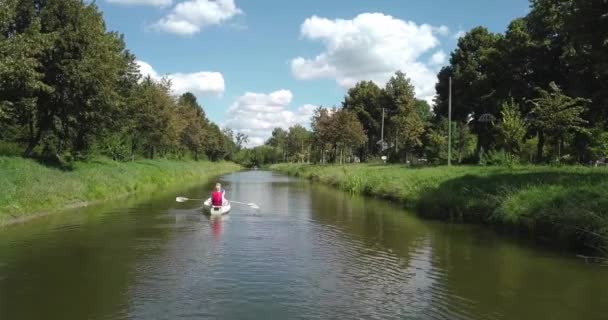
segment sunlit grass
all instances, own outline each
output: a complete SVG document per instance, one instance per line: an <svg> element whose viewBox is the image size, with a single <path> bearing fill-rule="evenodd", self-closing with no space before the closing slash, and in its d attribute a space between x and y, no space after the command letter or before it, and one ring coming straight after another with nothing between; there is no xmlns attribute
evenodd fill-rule
<svg viewBox="0 0 608 320"><path fill-rule="evenodd" d="M583 167L542 167L536 166L502 167L465 166L421 168L417 169L398 166L365 164L341 166L313 166L289 164L279 164L271 169L333 185L348 192L367 194L397 201L416 209L420 216L458 222L471 222L496 225L518 230L527 230L539 236L578 250L583 248L608 253L608 169Z"/></svg>
<svg viewBox="0 0 608 320"><path fill-rule="evenodd" d="M70 171L48 167L31 160L15 157L0 156L0 225L12 219L36 213L55 211L67 207L94 201L105 200L132 193L150 191L179 184L190 185L200 182L204 182L211 177L240 169L236 164L225 162L214 163L208 162L157 160L143 160L123 163L102 159L75 163Z"/></svg>

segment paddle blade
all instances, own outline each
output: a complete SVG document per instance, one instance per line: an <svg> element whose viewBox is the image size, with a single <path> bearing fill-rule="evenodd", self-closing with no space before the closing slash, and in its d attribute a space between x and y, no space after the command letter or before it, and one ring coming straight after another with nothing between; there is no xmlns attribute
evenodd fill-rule
<svg viewBox="0 0 608 320"><path fill-rule="evenodd" d="M248 205L248 206L254 209L259 209L259 206L257 204L253 203L246 204Z"/></svg>
<svg viewBox="0 0 608 320"><path fill-rule="evenodd" d="M178 202L182 203L187 201L190 199L183 197L176 197L176 202Z"/></svg>

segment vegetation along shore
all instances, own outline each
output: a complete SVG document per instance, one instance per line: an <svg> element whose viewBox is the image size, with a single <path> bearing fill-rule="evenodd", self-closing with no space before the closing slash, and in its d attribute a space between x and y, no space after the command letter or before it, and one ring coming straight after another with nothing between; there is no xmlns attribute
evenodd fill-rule
<svg viewBox="0 0 608 320"><path fill-rule="evenodd" d="M279 164L272 166L273 170L331 185L350 192L376 196L397 201L413 209L422 217L460 222L489 224L514 231L523 231L567 249L582 252L590 252L608 255L608 221L607 217L608 203L608 169L602 168L533 166L505 167L482 167L474 166L423 168L415 169L393 165L369 164L338 166L327 166L296 164Z"/></svg>
<svg viewBox="0 0 608 320"><path fill-rule="evenodd" d="M0 220L0 225L22 220L38 214L54 212L68 207L81 206L91 202L106 200L137 192L150 191L177 185L192 185L224 173L239 170L239 166L233 163L225 162L154 160L141 160L130 162L122 162L100 159L83 162L76 162L68 169L55 168L43 165L35 161L21 158L0 156Z"/></svg>
<svg viewBox="0 0 608 320"><path fill-rule="evenodd" d="M136 192L150 191L165 187L180 185L192 185L224 173L239 170L239 165L227 162L153 160L142 160L131 162L120 162L100 159L92 161L74 163L71 169L59 169L42 165L32 160L0 156L0 175L2 179L0 186L0 225L23 219L36 214L54 212L68 207L85 205L90 202L110 199Z"/></svg>

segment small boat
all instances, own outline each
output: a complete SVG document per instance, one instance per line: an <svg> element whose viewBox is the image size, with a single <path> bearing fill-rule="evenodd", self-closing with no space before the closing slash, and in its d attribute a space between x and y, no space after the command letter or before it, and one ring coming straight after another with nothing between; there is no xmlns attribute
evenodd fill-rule
<svg viewBox="0 0 608 320"><path fill-rule="evenodd" d="M205 211L212 215L222 215L226 214L231 210L231 206L229 201L227 201L221 206L213 206L211 203L211 198L209 198L203 203L203 207Z"/></svg>

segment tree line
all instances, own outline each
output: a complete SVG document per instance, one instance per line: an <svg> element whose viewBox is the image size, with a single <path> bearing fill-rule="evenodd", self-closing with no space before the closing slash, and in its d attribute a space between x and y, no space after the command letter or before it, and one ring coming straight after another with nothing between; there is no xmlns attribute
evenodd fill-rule
<svg viewBox="0 0 608 320"><path fill-rule="evenodd" d="M461 37L446 66L439 72L435 98L432 110L426 102L415 98L413 87L405 74L397 72L382 89L370 81L359 82L348 92L339 108L319 109L311 121L311 130L295 127L288 130L275 129L269 141L258 150L246 151L251 155L257 154L257 160L249 162L304 161L320 162L365 161L385 156L391 161L446 163L448 154L448 134L451 127L453 161L460 163L591 163L604 160L608 152L608 0L531 0L529 13L524 17L513 20L504 33L493 33L484 27L473 28ZM449 85L452 81L452 124L448 123ZM382 129L383 112L385 121Z"/></svg>
<svg viewBox="0 0 608 320"><path fill-rule="evenodd" d="M122 35L107 30L101 13L94 4L78 0L5 0L0 3L0 144L15 146L24 156L58 160L83 159L96 154L108 156L116 160L126 160L138 157L178 157L206 158L213 160L230 159L237 150L232 131L221 129L209 120L193 94L187 93L177 97L172 94L170 81L166 79L156 80L141 75L134 55L127 49Z"/></svg>

